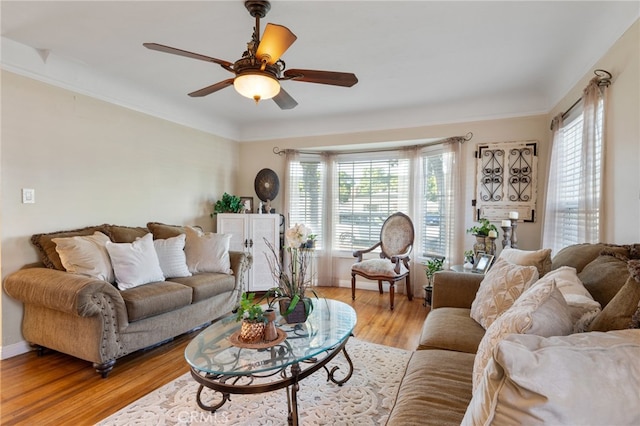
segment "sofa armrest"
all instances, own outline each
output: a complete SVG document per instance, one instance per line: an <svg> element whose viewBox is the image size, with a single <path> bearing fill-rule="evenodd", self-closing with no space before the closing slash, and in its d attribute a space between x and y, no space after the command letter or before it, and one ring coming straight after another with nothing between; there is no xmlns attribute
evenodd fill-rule
<svg viewBox="0 0 640 426"><path fill-rule="evenodd" d="M443 307L470 308L480 284L484 276L480 274L464 273L449 271L441 271L434 274L434 278L432 298L432 309Z"/></svg>
<svg viewBox="0 0 640 426"><path fill-rule="evenodd" d="M236 288L241 294L244 290L243 286L244 278L244 274L248 271L252 264L253 259L251 255L245 252L237 251L229 251L230 260L231 268L236 278Z"/></svg>
<svg viewBox="0 0 640 426"><path fill-rule="evenodd" d="M46 268L25 268L10 275L5 279L4 287L8 295L26 304L30 304L84 317L99 315L104 311L102 303L113 303L120 327L126 326L128 322L125 304L118 290L111 283L82 275Z"/></svg>

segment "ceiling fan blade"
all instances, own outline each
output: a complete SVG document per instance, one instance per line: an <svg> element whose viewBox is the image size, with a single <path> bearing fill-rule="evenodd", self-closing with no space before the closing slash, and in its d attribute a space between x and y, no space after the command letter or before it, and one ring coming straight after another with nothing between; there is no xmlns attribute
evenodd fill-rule
<svg viewBox="0 0 640 426"><path fill-rule="evenodd" d="M292 96L281 87L279 92L276 96L272 98L277 105L283 110L294 109L298 104L296 100L291 97Z"/></svg>
<svg viewBox="0 0 640 426"><path fill-rule="evenodd" d="M285 70L284 75L287 79L291 79L298 81L349 87L355 85L358 81L357 77L352 73L348 73L327 71L296 69L288 69L290 70Z"/></svg>
<svg viewBox="0 0 640 426"><path fill-rule="evenodd" d="M268 57L267 62L269 64L275 64L281 56L296 40L297 36L291 32L288 28L280 25L268 23L266 26L261 40L256 53L256 57L261 60L264 56Z"/></svg>
<svg viewBox="0 0 640 426"><path fill-rule="evenodd" d="M175 48L168 46L155 43L143 43L143 47L144 46L149 49L158 51L201 60L218 64L222 66L222 67L231 71L231 67L233 64L227 61L203 55Z"/></svg>
<svg viewBox="0 0 640 426"><path fill-rule="evenodd" d="M210 94L220 90L229 86L233 84L234 80L233 78L229 78L231 79L224 80L199 90L187 94L192 97L202 97Z"/></svg>

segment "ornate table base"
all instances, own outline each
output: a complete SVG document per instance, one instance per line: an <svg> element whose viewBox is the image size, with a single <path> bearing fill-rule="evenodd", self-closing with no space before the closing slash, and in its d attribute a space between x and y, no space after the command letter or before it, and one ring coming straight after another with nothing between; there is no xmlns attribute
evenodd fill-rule
<svg viewBox="0 0 640 426"><path fill-rule="evenodd" d="M327 372L327 379L340 386L347 382L353 374L353 364L346 350L347 337L344 341L332 348L323 351L324 356L318 356L294 363L268 373L247 375L219 374L203 373L192 367L191 374L200 385L197 392L197 402L199 407L210 412L214 412L220 408L229 400L231 394L253 394L273 391L283 388L287 388L288 420L289 425L298 426L297 392L299 391L299 382L321 368ZM342 351L350 369L344 378L339 379L334 376L340 367L334 366L330 371L326 365ZM207 405L202 402L202 392L205 387L221 394L221 399L217 404ZM282 356L289 350L285 342L269 349L273 357ZM302 369L301 364L308 367Z"/></svg>

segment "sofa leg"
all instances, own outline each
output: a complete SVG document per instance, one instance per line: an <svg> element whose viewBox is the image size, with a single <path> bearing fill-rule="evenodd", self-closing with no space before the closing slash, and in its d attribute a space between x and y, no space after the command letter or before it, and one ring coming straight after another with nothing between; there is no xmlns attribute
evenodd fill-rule
<svg viewBox="0 0 640 426"><path fill-rule="evenodd" d="M30 343L30 347L34 349L35 350L38 357L40 357L46 354L47 348L44 347L36 344Z"/></svg>
<svg viewBox="0 0 640 426"><path fill-rule="evenodd" d="M93 363L93 366L103 379L107 378L108 374L109 374L116 362L116 360L110 360L104 363Z"/></svg>

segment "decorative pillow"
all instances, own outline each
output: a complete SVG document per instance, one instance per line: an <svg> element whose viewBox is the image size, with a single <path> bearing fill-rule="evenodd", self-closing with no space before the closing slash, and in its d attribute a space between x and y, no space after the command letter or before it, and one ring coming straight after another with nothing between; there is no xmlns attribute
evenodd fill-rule
<svg viewBox="0 0 640 426"><path fill-rule="evenodd" d="M388 259L369 259L353 264L352 270L361 272L367 275L373 276L377 275L392 278L404 274L409 270L401 263L399 275L395 273L395 264Z"/></svg>
<svg viewBox="0 0 640 426"><path fill-rule="evenodd" d="M115 225L104 225L107 227L111 241L117 243L130 243L141 237L145 236L150 231L144 227L134 227Z"/></svg>
<svg viewBox="0 0 640 426"><path fill-rule="evenodd" d="M551 270L551 249L542 249L535 251L527 251L510 248L505 248L501 253L499 257L517 265L526 266L535 266L538 270L539 276L541 277Z"/></svg>
<svg viewBox="0 0 640 426"><path fill-rule="evenodd" d="M169 225L161 223L155 222L147 222L147 227L153 235L154 239L166 239L180 235L185 233L185 227L181 226L173 225Z"/></svg>
<svg viewBox="0 0 640 426"><path fill-rule="evenodd" d="M473 366L473 387L474 393L480 383L485 368L492 355L493 350L502 339L509 334L532 334L546 337L561 335L566 335L572 332L573 326L568 306L559 290L556 288L555 281L542 279L526 290L505 313L498 317L488 329L480 342Z"/></svg>
<svg viewBox="0 0 640 426"><path fill-rule="evenodd" d="M631 274L624 285L602 311L593 321L590 326L590 331L603 331L616 330L628 328L632 325L632 318L640 302L640 273L636 274L634 270L640 271L640 260L630 260L628 263Z"/></svg>
<svg viewBox="0 0 640 426"><path fill-rule="evenodd" d="M606 333L597 332L574 334L569 336L545 338L531 335L510 335L500 342L486 368L479 386L474 393L463 420L462 425L513 424L516 418L518 424L581 425L640 425L640 410L638 406L638 391L640 384L640 330L625 330Z"/></svg>
<svg viewBox="0 0 640 426"><path fill-rule="evenodd" d="M56 244L52 241L56 238L67 238L77 236L85 236L92 235L97 231L109 236L108 232L105 225L101 225L97 226L92 226L79 229L42 234L34 234L31 238L31 242L37 249L44 265L49 268L65 271L65 269L56 250Z"/></svg>
<svg viewBox="0 0 640 426"><path fill-rule="evenodd" d="M164 281L164 277L159 262L153 243L153 237L151 233L148 234L132 243L117 243L107 242L106 247L112 262L117 285L120 290L124 290L136 287L145 284L153 282Z"/></svg>
<svg viewBox="0 0 640 426"><path fill-rule="evenodd" d="M182 234L175 237L164 239L157 239L153 241L154 246L157 254L162 272L165 278L187 277L192 275L187 266L185 253L184 251L186 235Z"/></svg>
<svg viewBox="0 0 640 426"><path fill-rule="evenodd" d="M210 272L215 272L229 274L233 273L230 263L229 250L231 238L231 234L204 233L196 228L188 226L184 228L186 235L185 252L188 269L191 273Z"/></svg>
<svg viewBox="0 0 640 426"><path fill-rule="evenodd" d="M626 261L610 255L601 255L585 266L578 276L583 284L595 300L599 302L604 310L608 303L612 300L626 282L629 276L629 272Z"/></svg>
<svg viewBox="0 0 640 426"><path fill-rule="evenodd" d="M110 240L108 236L100 232L96 231L93 235L68 237L64 238L54 238L50 240L54 243L62 266L67 272L85 275L112 283L114 282L114 274L109 256L105 247Z"/></svg>
<svg viewBox="0 0 640 426"><path fill-rule="evenodd" d="M497 317L511 307L515 300L532 284L538 280L538 270L533 266L522 266L513 264L503 259L498 259L491 269L487 272L482 281L471 307L471 317L486 329L490 326Z"/></svg>
<svg viewBox="0 0 640 426"><path fill-rule="evenodd" d="M583 332L587 330L590 322L600 313L601 307L599 303L595 301L578 278L575 267L564 266L547 273L543 279L551 279L555 280L556 286L562 294L569 307L574 327L574 332Z"/></svg>

